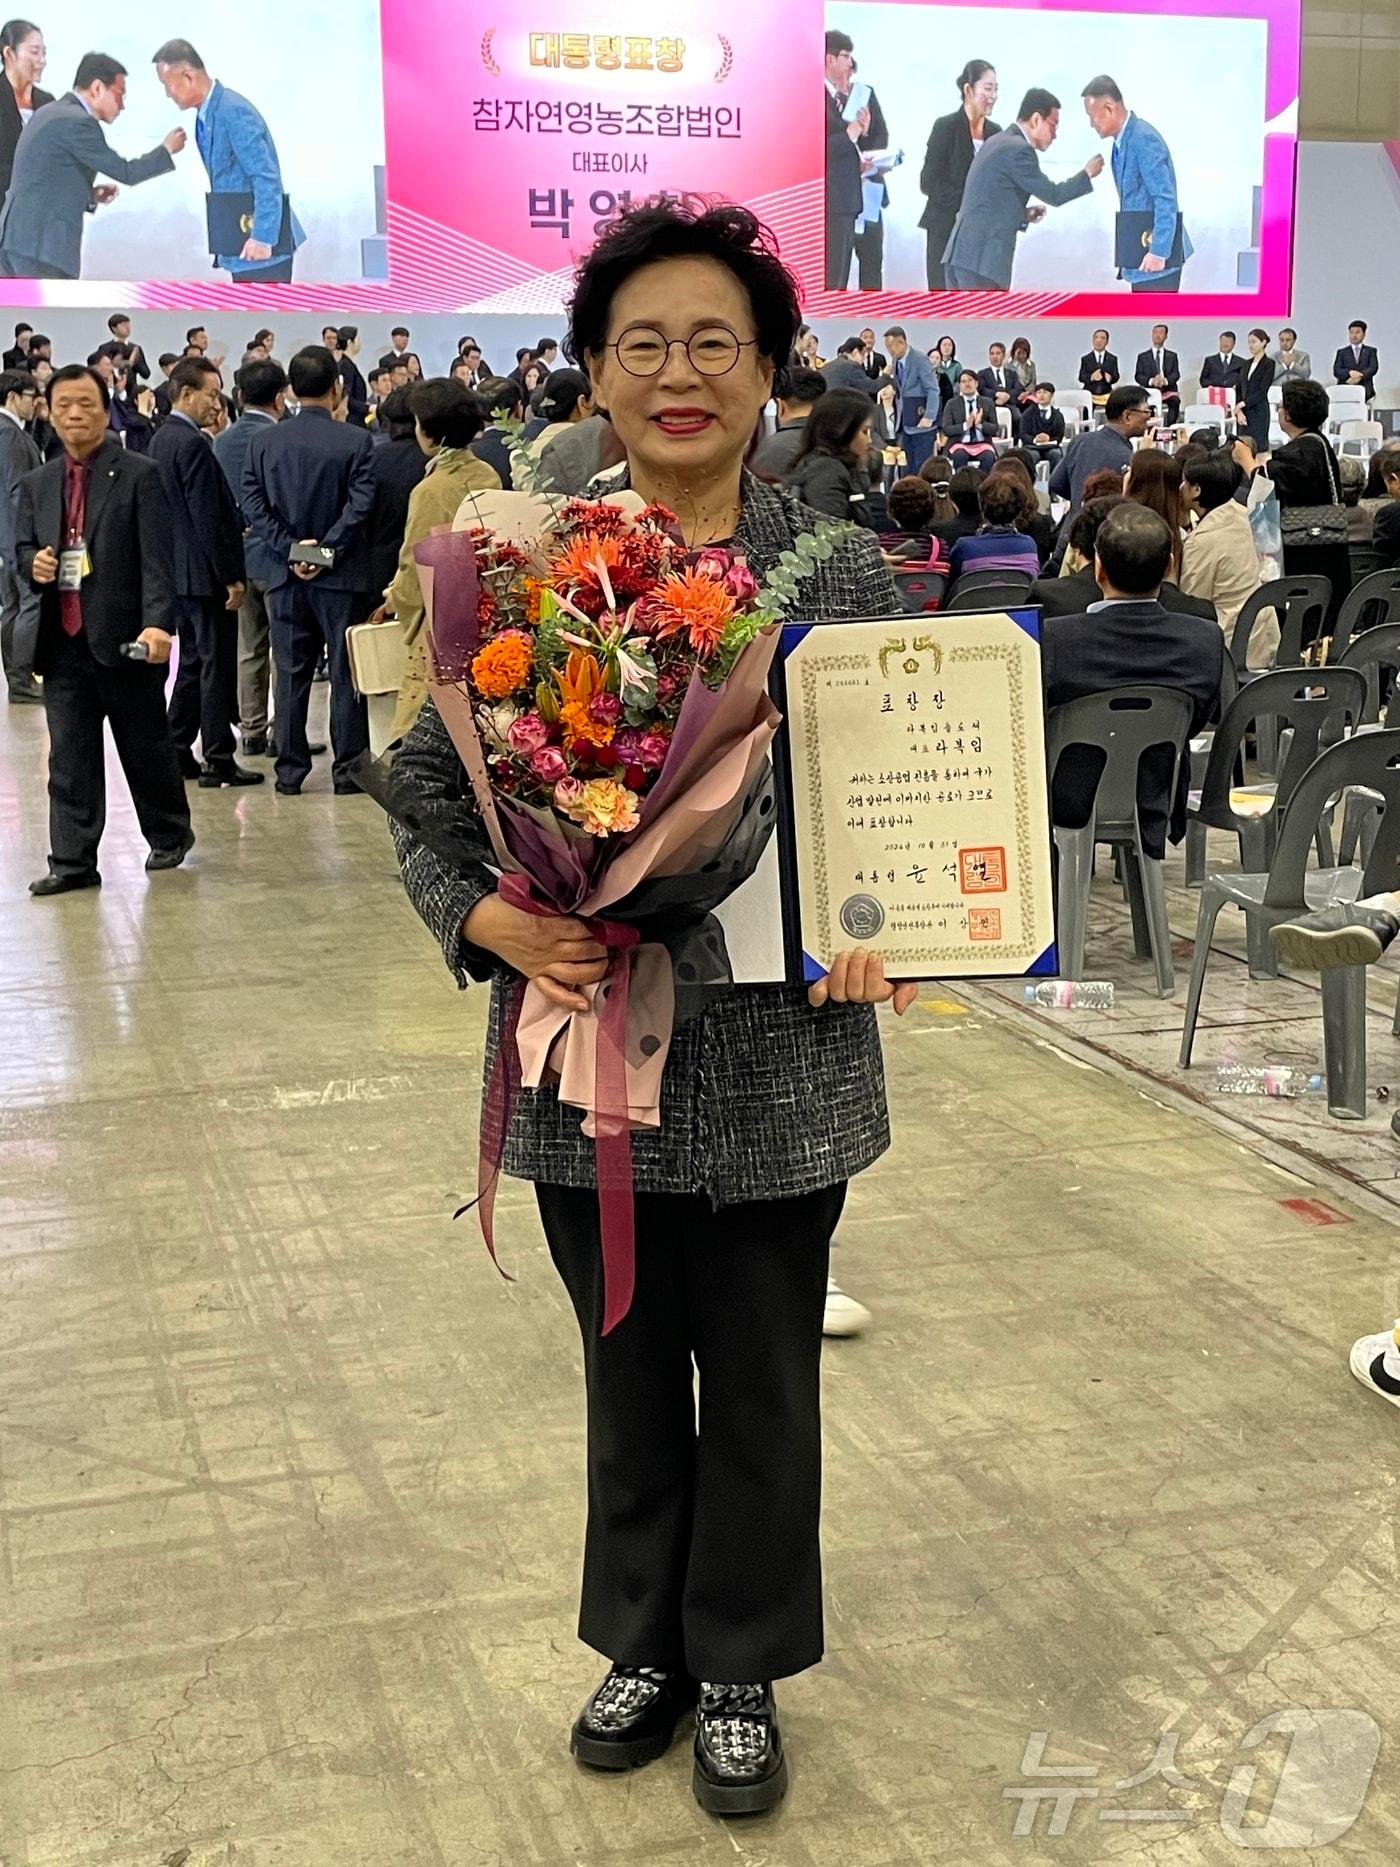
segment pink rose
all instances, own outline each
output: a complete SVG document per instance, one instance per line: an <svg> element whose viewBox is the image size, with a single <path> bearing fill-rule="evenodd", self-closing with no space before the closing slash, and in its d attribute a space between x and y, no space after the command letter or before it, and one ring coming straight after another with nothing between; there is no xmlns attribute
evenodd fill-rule
<svg viewBox="0 0 1400 1867"><path fill-rule="evenodd" d="M623 710L621 701L618 696L608 693L599 693L590 701L589 712L591 719L600 724L613 725L622 717Z"/></svg>
<svg viewBox="0 0 1400 1867"><path fill-rule="evenodd" d="M558 747L544 746L534 752L530 760L531 770L538 779L547 784L556 784L568 776L568 763L563 753Z"/></svg>
<svg viewBox="0 0 1400 1867"><path fill-rule="evenodd" d="M523 756L528 756L548 745L550 735L548 726L537 713L527 713L515 719L509 727L506 736L510 748Z"/></svg>
<svg viewBox="0 0 1400 1867"><path fill-rule="evenodd" d="M723 581L726 592L739 603L746 603L751 601L757 596L759 587L757 581L745 563L735 561L730 565Z"/></svg>
<svg viewBox="0 0 1400 1867"><path fill-rule="evenodd" d="M729 554L721 550L709 549L698 554L694 567L697 573L723 583L732 567L732 560Z"/></svg>
<svg viewBox="0 0 1400 1867"><path fill-rule="evenodd" d="M669 748L669 740L666 735L658 732L649 732L642 735L637 748L637 760L644 768L654 770L660 769L664 762Z"/></svg>
<svg viewBox="0 0 1400 1867"><path fill-rule="evenodd" d="M556 808L569 816L581 811L585 788L583 781L571 776L562 779L555 785L554 800Z"/></svg>

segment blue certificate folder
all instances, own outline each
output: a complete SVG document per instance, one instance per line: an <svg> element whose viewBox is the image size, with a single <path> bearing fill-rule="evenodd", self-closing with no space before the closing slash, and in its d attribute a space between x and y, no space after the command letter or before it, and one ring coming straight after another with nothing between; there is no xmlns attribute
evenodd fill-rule
<svg viewBox="0 0 1400 1867"><path fill-rule="evenodd" d="M777 836L786 977L790 983L809 983L825 975L826 966L804 949L802 934L802 903L794 797L793 750L786 723L775 738L773 754L779 804ZM786 719L789 709L787 666L794 651L822 622L794 622L783 625L772 678L773 697ZM985 977L1054 976L1059 967L1053 938L1022 967L1012 964L989 965ZM903 614L870 619L863 625L889 636L938 630L939 612L917 615ZM1007 616L1039 646L1041 638L1041 615L1038 607L995 612ZM1029 834L1049 849L1051 830L1047 808L1044 824L1029 825ZM915 973L904 975L890 966L888 977L941 977L934 962ZM958 612L959 624L976 619ZM978 976L959 969L957 978ZM862 943L853 937L852 946Z"/></svg>

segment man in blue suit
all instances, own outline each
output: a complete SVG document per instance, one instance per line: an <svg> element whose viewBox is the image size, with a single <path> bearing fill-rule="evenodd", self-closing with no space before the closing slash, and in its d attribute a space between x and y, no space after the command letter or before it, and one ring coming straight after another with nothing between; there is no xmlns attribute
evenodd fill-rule
<svg viewBox="0 0 1400 1867"><path fill-rule="evenodd" d="M1120 268L1117 276L1130 282L1133 292L1178 292L1181 288L1182 266L1194 250L1184 227L1181 236L1181 263L1172 267L1179 214L1178 190L1171 153L1161 133L1126 107L1119 86L1110 76L1102 75L1091 80L1082 93L1087 117L1099 137L1112 140L1112 171L1123 213L1152 214L1152 226L1139 268Z"/></svg>
<svg viewBox="0 0 1400 1867"><path fill-rule="evenodd" d="M279 253L284 221L284 186L275 144L265 119L248 99L211 78L195 48L185 39L171 39L158 50L153 61L166 94L181 110L196 110L196 142L207 171L211 193L251 194L254 207L246 238L239 252L212 256L214 265L227 271L235 283L263 284L288 282L292 279L295 251L307 237L295 215L287 210L292 251Z"/></svg>
<svg viewBox="0 0 1400 1867"><path fill-rule="evenodd" d="M893 383L896 393L893 428L904 448L910 473L915 473L934 452L942 394L931 361L922 353L911 349L904 328L893 326L885 334L891 365L880 383Z"/></svg>
<svg viewBox="0 0 1400 1867"><path fill-rule="evenodd" d="M266 424L252 441L244 473L241 506L257 543L266 549L271 567L266 596L276 669L276 790L296 796L313 766L305 728L312 683L323 643L329 655L334 789L338 795L358 790L350 768L369 743L365 704L354 692L346 642L348 627L367 619L378 599L372 587L367 524L374 501L373 444L367 431L335 418L346 396L335 359L325 346L309 346L291 359L288 377L301 411L293 421ZM326 567L289 560L297 546L320 545L332 554Z"/></svg>
<svg viewBox="0 0 1400 1867"><path fill-rule="evenodd" d="M242 490L248 455L256 436L282 419L288 382L283 366L269 359L246 362L234 377L240 417L213 438L213 453L240 508L240 521L245 531L245 592L238 623L238 701L243 753L249 757L267 756L269 708L270 624L266 601L268 583L281 567L273 554L253 536L241 511Z"/></svg>
<svg viewBox="0 0 1400 1867"><path fill-rule="evenodd" d="M1103 158L1097 155L1065 182L1057 183L1045 175L1037 158L1052 146L1058 131L1061 105L1049 91L1036 87L1026 92L1015 124L990 139L972 165L964 191L962 205L943 256L946 280L951 289L1010 290L1018 233L1044 218L1045 206L1029 208L1030 197L1055 208L1091 193L1094 179L1103 171Z"/></svg>

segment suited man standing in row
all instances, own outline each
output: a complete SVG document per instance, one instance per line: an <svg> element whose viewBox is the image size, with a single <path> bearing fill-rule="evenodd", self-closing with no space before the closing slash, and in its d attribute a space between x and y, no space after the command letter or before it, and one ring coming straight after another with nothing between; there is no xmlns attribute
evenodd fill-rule
<svg viewBox="0 0 1400 1867"><path fill-rule="evenodd" d="M10 188L0 211L0 277L78 279L81 275L82 242L86 215L116 198L116 186L95 182L99 174L131 187L174 169L174 156L185 147L186 133L177 126L155 150L128 161L108 146L100 125L114 122L124 108L127 71L118 61L102 53L88 53L81 59L71 92L38 110L23 131L16 148Z"/></svg>
<svg viewBox="0 0 1400 1867"><path fill-rule="evenodd" d="M301 411L295 420L265 427L250 447L241 501L244 514L275 568L268 580L267 599L276 669L277 792L297 796L313 765L305 728L313 679L323 645L329 657L334 791L339 795L358 791L350 769L368 744L367 711L352 682L346 639L349 627L366 619L376 604L368 551L368 522L374 501L373 444L367 431L336 419L346 393L334 358L325 346L309 346L291 359L288 375ZM318 547L330 554L326 566L290 559L298 547Z"/></svg>
<svg viewBox="0 0 1400 1867"><path fill-rule="evenodd" d="M213 454L239 507L244 532L245 592L238 619L238 704L242 750L247 757L266 757L269 742L270 624L266 602L269 580L281 567L253 533L240 509L248 455L256 435L283 419L288 377L280 364L269 359L244 363L234 377L240 417L213 439Z"/></svg>
<svg viewBox="0 0 1400 1867"><path fill-rule="evenodd" d="M1151 347L1138 355L1133 379L1140 387L1159 390L1163 397L1164 418L1169 425L1175 425L1180 415L1180 368L1178 354L1166 346L1170 327L1163 323L1153 326Z"/></svg>
<svg viewBox="0 0 1400 1867"><path fill-rule="evenodd" d="M175 869L193 845L188 804L166 718L164 680L175 630L172 523L158 468L147 457L127 453L108 431L108 390L96 372L77 364L56 371L50 386L51 418L64 452L20 481L15 523L18 572L41 594L38 671L44 678L49 739L50 858L48 874L30 885L31 894L42 897L100 886L97 855L105 820L104 720L108 723L150 853L147 870ZM136 645L145 654L136 660L121 651Z"/></svg>
<svg viewBox="0 0 1400 1867"><path fill-rule="evenodd" d="M197 777L202 789L263 783L263 776L235 763L232 721L238 717L237 684L238 640L236 614L243 600L245 568L240 514L203 429L217 416L222 394L221 377L212 362L187 356L171 372L171 414L154 436L150 451L159 468L175 522L174 578L181 657L168 713L184 777ZM203 762L196 766L191 749L198 735Z"/></svg>
<svg viewBox="0 0 1400 1867"><path fill-rule="evenodd" d="M1092 193L1093 182L1103 171L1103 156L1093 155L1083 169L1062 183L1050 180L1038 162L1057 138L1061 104L1051 92L1035 86L1024 95L1016 123L986 142L969 172L958 217L943 257L946 282L951 289L1010 290L1019 233L1044 218L1046 206L1029 207L1030 198L1055 208Z"/></svg>
<svg viewBox="0 0 1400 1867"><path fill-rule="evenodd" d="M1120 379L1120 371L1117 357L1109 351L1110 332L1101 327L1092 334L1092 350L1081 357L1078 380L1082 388L1089 392L1096 406L1102 406Z"/></svg>
<svg viewBox="0 0 1400 1867"><path fill-rule="evenodd" d="M1237 339L1234 331L1225 331L1220 334L1217 353L1204 358L1199 380L1201 388L1222 387L1230 391L1232 407L1238 391L1243 364L1235 349Z"/></svg>
<svg viewBox="0 0 1400 1867"><path fill-rule="evenodd" d="M41 452L25 425L34 420L37 397L36 386L28 370L7 369L0 376L0 651L10 704L42 703L43 691L33 676L39 625L39 593L18 575L15 532L15 503L20 479L43 464Z"/></svg>
<svg viewBox="0 0 1400 1867"><path fill-rule="evenodd" d="M855 251L855 224L863 215L863 161L858 144L872 130L871 112L862 109L849 123L844 114L854 69L853 40L843 32L829 29L825 35L825 120L826 124L825 187L825 289L844 291L848 289L851 266Z"/></svg>
<svg viewBox="0 0 1400 1867"><path fill-rule="evenodd" d="M1368 327L1366 322L1356 319L1348 328L1349 343L1337 352L1334 362L1334 380L1339 385L1363 385L1367 403L1374 398L1374 380L1379 366L1377 349L1365 343Z"/></svg>

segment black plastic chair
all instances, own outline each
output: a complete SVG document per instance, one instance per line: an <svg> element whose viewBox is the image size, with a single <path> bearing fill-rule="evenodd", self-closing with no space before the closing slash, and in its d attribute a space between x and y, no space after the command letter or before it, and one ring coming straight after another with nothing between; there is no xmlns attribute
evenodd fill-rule
<svg viewBox="0 0 1400 1867"><path fill-rule="evenodd" d="M1335 666L1348 666L1362 673L1366 681L1366 702L1356 732L1374 732L1384 726L1400 726L1400 710L1396 706L1396 696L1400 691L1400 622L1379 625L1354 636ZM1339 842L1338 859L1344 866L1353 860L1359 841L1365 861L1369 856L1376 828L1376 812L1382 801L1374 793L1355 788L1347 793L1342 835ZM1340 731L1331 737L1341 739Z"/></svg>
<svg viewBox="0 0 1400 1867"><path fill-rule="evenodd" d="M1207 831L1213 827L1238 837L1242 872L1259 872L1269 867L1283 811L1326 739L1339 739L1361 719L1366 697L1365 677L1356 669L1330 666L1317 669L1286 668L1269 671L1241 687L1214 736L1200 792L1189 807L1186 843L1186 877L1189 884L1205 883ZM1234 800L1247 731L1267 717L1286 750L1277 779L1248 787L1258 799L1258 809L1241 809ZM1251 952L1251 971L1274 977L1277 968L1267 944ZM1318 826L1319 861L1332 861L1330 833Z"/></svg>
<svg viewBox="0 0 1400 1867"><path fill-rule="evenodd" d="M1106 757L1089 820L1082 828L1053 825L1058 861L1056 925L1061 977L1075 979L1082 977L1089 894L1096 843L1107 843L1115 849L1128 890L1137 953L1154 959L1160 997L1170 997L1175 985L1161 860L1144 853L1138 819L1138 780L1140 763L1148 751L1169 745L1173 752L1171 785L1165 796L1168 812L1175 796L1192 715L1190 698L1174 690L1142 684L1078 698L1051 710L1047 722L1047 757L1052 795L1057 764L1068 749L1081 746L1100 750Z"/></svg>
<svg viewBox="0 0 1400 1867"><path fill-rule="evenodd" d="M1329 662L1341 661L1352 639L1376 628L1400 623L1400 566L1374 571L1354 584L1340 607L1329 650Z"/></svg>
<svg viewBox="0 0 1400 1867"><path fill-rule="evenodd" d="M1280 669L1301 664L1305 646L1322 633L1331 601L1332 587L1329 578L1312 575L1279 578L1265 583L1247 599L1236 618L1230 651L1241 680L1256 679L1261 671L1248 670L1246 656L1252 628L1262 610L1273 608L1280 618L1281 639L1273 666Z"/></svg>
<svg viewBox="0 0 1400 1867"><path fill-rule="evenodd" d="M1019 584L1028 589L1034 579L1029 572L1007 569L967 570L956 581L956 590L978 588L1004 584Z"/></svg>
<svg viewBox="0 0 1400 1867"><path fill-rule="evenodd" d="M932 612L940 608L947 589L947 575L940 570L894 568L892 573L902 608L906 613Z"/></svg>
<svg viewBox="0 0 1400 1867"><path fill-rule="evenodd" d="M943 606L943 613L994 613L1010 609L1026 608L1030 586L1029 581L1016 582L998 581L969 587L967 578L961 578L957 583L950 598Z"/></svg>
<svg viewBox="0 0 1400 1867"><path fill-rule="evenodd" d="M1400 861L1400 729L1356 736L1326 750L1313 764L1292 794L1267 871L1234 875L1211 875L1204 884L1199 907L1193 964L1179 1062L1189 1069L1214 928L1223 906L1235 905L1245 913L1251 951L1268 946L1270 928L1327 905L1353 902L1393 887ZM1329 1112L1339 1119L1363 1119L1366 1113L1366 1020L1365 967L1360 965L1326 970L1321 974L1325 1061ZM1384 815L1364 871L1350 868L1309 871L1307 859L1318 828L1338 795L1355 787L1377 793ZM1400 1009L1394 1026L1400 1035Z"/></svg>

